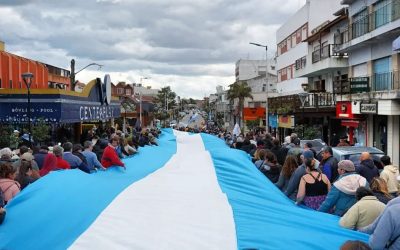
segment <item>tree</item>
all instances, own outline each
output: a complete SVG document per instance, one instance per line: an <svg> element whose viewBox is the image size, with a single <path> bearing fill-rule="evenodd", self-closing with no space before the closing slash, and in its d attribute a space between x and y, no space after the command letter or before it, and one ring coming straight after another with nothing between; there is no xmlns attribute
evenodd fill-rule
<svg viewBox="0 0 400 250"><path fill-rule="evenodd" d="M227 95L228 100L233 101L237 98L238 98L239 113L240 121L240 127L243 123L243 116L244 100L245 98L249 98L253 99L253 97L251 94L252 90L251 89L248 85L246 81L238 81L230 85L228 90Z"/></svg>
<svg viewBox="0 0 400 250"><path fill-rule="evenodd" d="M33 139L35 142L40 144L44 142L49 139L50 139L50 132L49 134L50 128L43 119L38 119L38 120L32 128L32 131Z"/></svg>
<svg viewBox="0 0 400 250"><path fill-rule="evenodd" d="M169 113L173 111L176 107L176 103L175 100L176 96L175 92L173 92L169 86L162 88L158 93L156 98L154 99L156 112L155 117L160 120L163 120L165 126L165 121L170 117Z"/></svg>

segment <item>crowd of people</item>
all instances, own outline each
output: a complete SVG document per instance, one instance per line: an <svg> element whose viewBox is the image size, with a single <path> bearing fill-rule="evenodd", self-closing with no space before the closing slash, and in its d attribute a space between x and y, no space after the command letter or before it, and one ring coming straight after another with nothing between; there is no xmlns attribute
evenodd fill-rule
<svg viewBox="0 0 400 250"><path fill-rule="evenodd" d="M158 145L157 139L161 132L157 129L154 128L150 129L141 129L133 130L130 134L117 131L111 129L109 133L103 133L100 138L93 130L89 131L85 136L83 144L78 143L74 144L68 141L62 144L34 146L30 149L25 142L19 144L13 141L12 148L8 147L0 150L0 225L3 221L6 214L4 207L11 200L22 190L35 181L53 171L73 169L78 169L88 174L107 169L112 166L119 166L125 168L125 164L120 160L124 158L130 157L139 152L139 148L148 145Z"/></svg>
<svg viewBox="0 0 400 250"><path fill-rule="evenodd" d="M244 151L252 157L255 167L281 191L298 205L307 209L311 209L326 213L334 214L341 217L339 223L342 227L371 234L369 246L359 242L350 242L344 245L344 249L400 249L400 218L399 214L400 210L399 183L399 168L393 165L389 156L383 156L378 164L374 162L372 156L367 152L363 152L360 156L360 163L356 166L351 160L343 160L339 162L333 155L333 149L329 146L325 146L320 153L321 158L317 159L315 151L310 143L305 143L303 147L300 146L300 140L295 133L285 138L285 142L281 144L279 140L262 131L251 131L245 135L241 133L237 134L225 131L218 133L218 137L224 140L230 147ZM366 248L350 248L354 245L362 246ZM345 147L345 142L341 141Z"/></svg>
<svg viewBox="0 0 400 250"><path fill-rule="evenodd" d="M351 160L337 161L330 146L325 146L320 153L321 157L317 160L317 154L310 143L306 143L301 147L300 138L295 134L285 138L284 144L263 130L251 131L245 135L241 133L234 133L216 128L209 128L205 127L201 129L185 128L176 128L182 131L197 133L201 132L213 134L224 140L230 147L244 151L251 156L255 167L280 190L298 205L307 209L311 209L340 216L339 223L342 227L371 234L369 246L357 241L350 241L343 245L341 249L400 249L400 219L399 174L399 168L393 165L389 156L383 156L378 167L368 152L363 152L360 156L360 163L356 167ZM87 134L83 145L66 142L62 145L55 145L36 147L31 150L24 145L14 151L9 148L0 149L0 188L2 195L0 201L0 222L4 219L5 211L3 206L29 184L52 171L63 169L78 169L89 174L100 170L104 170L111 166L125 166L121 159L136 154L140 146L149 145L157 145L157 140L160 130L152 129L125 135L120 131L102 135L100 138L92 131Z"/></svg>

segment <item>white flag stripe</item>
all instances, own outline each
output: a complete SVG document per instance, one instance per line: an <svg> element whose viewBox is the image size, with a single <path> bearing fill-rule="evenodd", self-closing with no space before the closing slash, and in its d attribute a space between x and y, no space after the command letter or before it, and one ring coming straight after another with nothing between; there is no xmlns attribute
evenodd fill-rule
<svg viewBox="0 0 400 250"><path fill-rule="evenodd" d="M223 194L219 186L210 154L205 149L200 135L189 135L177 132L177 152L164 167L130 186L125 190L102 212L98 218L74 243L70 248L75 249L202 249L237 249L236 233L232 210L225 194Z"/></svg>

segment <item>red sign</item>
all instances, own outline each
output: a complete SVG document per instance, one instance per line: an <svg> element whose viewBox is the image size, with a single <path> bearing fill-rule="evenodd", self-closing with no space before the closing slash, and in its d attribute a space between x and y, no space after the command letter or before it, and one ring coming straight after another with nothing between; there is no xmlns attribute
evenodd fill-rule
<svg viewBox="0 0 400 250"><path fill-rule="evenodd" d="M339 118L350 119L354 118L354 116L352 112L352 106L351 102L346 102L342 101L336 103L336 117Z"/></svg>
<svg viewBox="0 0 400 250"><path fill-rule="evenodd" d="M244 120L257 120L258 118L263 119L265 119L266 115L266 109L262 107L257 107L259 108L243 108L243 114Z"/></svg>

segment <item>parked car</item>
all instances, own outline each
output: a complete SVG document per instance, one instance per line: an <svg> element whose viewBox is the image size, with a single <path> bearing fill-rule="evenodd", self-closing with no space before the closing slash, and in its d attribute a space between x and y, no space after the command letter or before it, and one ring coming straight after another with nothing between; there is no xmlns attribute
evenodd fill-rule
<svg viewBox="0 0 400 250"><path fill-rule="evenodd" d="M360 163L360 156L362 152L368 152L370 153L375 164L380 170L382 167L380 158L385 155L384 152L374 147L352 146L348 146L344 147L332 147L333 155L338 161L345 160L350 160L355 164L353 165L358 166ZM320 161L322 157L320 151L317 156L317 157Z"/></svg>
<svg viewBox="0 0 400 250"><path fill-rule="evenodd" d="M312 149L318 154L325 145L326 147L326 143L324 142L320 139L315 139L311 140L301 140L300 143L301 148L303 148L305 144L305 143L310 142L312 145Z"/></svg>

